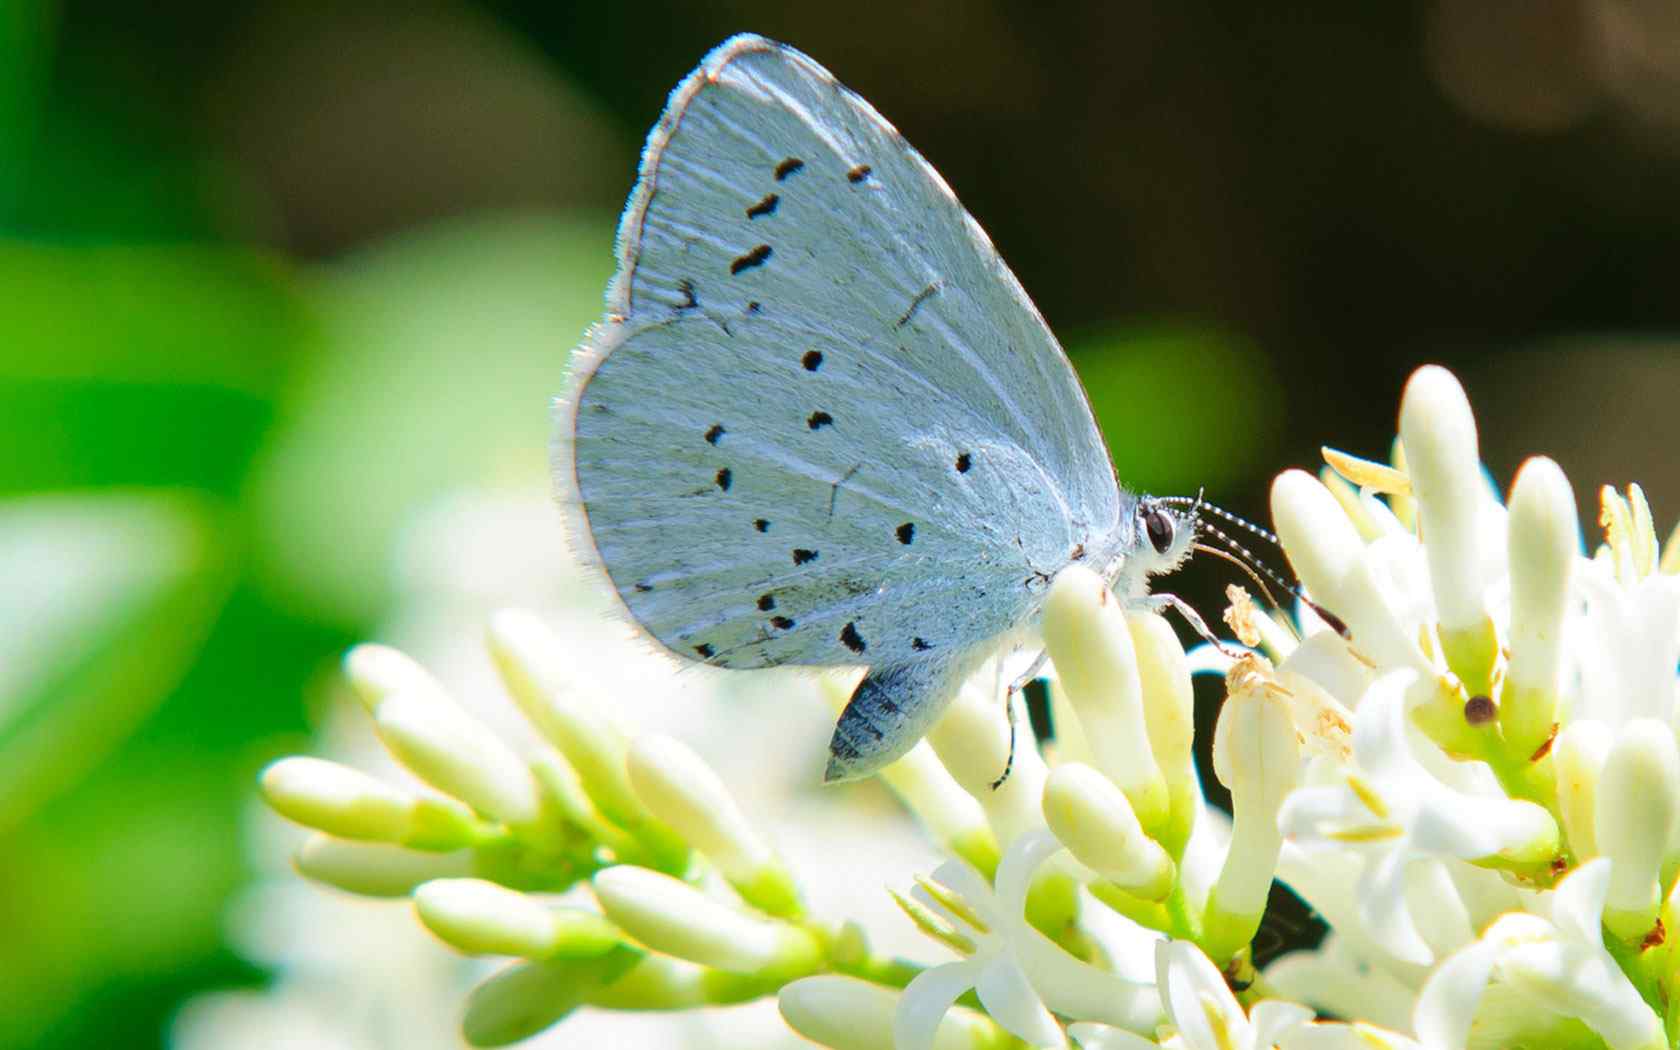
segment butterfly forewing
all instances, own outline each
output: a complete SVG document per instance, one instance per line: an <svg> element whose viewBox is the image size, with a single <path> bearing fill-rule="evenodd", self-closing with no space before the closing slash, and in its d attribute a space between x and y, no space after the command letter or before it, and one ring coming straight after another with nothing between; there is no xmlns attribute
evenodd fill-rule
<svg viewBox="0 0 1680 1050"><path fill-rule="evenodd" d="M983 234L931 168L870 107L801 53L757 38L736 38L717 49L676 91L644 154L640 181L620 229L621 270L609 294L609 313L581 357L561 441L570 436L575 483L600 561L635 618L673 652L724 666L898 663L954 653L1015 626L1029 613L1049 573L1114 536L1119 499L1106 454L1077 379L1043 322Z"/></svg>

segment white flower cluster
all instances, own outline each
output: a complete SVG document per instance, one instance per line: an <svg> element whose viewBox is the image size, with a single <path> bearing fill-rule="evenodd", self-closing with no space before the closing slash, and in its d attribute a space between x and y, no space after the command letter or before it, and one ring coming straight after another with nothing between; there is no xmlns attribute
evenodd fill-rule
<svg viewBox="0 0 1680 1050"><path fill-rule="evenodd" d="M529 1037L580 1007L670 1011L775 996L791 1028L835 1050L1036 1047L1339 1048L1668 1047L1680 1032L1680 964L1666 939L1680 858L1676 672L1680 659L1680 543L1660 551L1643 494L1603 492L1604 547L1585 558L1570 485L1551 460L1528 460L1503 505L1484 479L1470 406L1450 373L1426 367L1407 386L1392 466L1329 452L1322 477L1291 471L1273 485L1273 517L1287 557L1330 624L1306 606L1297 629L1235 597L1227 619L1253 652L1205 647L1187 655L1162 618L1124 609L1094 573L1070 567L1053 584L1042 619L1058 732L1052 747L1017 746L1010 778L993 788L1011 745L995 667L976 677L925 741L881 776L951 859L927 876L900 875L902 912L954 958L931 966L879 956L860 927L807 909L797 880L698 755L672 737L625 738L591 696L567 683L564 644L528 615L504 612L491 625L491 651L508 691L547 746L524 758L457 706L422 668L391 648L361 646L346 666L386 748L436 794L401 791L342 765L306 757L282 759L263 774L263 792L276 811L316 831L296 860L305 876L358 894L410 897L425 928L463 953L516 959L477 987L465 1006L464 1034L477 1046ZM1255 970L1250 950L1277 878L1328 921L1326 941ZM1214 771L1234 800L1230 819L1206 804L1193 760L1192 671L1224 671L1229 692L1214 732ZM822 685L838 708L854 683L831 675Z"/></svg>

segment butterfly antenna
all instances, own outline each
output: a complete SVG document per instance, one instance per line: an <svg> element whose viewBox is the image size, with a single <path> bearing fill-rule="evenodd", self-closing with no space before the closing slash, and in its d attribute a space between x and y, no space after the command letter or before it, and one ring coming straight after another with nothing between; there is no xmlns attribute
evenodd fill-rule
<svg viewBox="0 0 1680 1050"><path fill-rule="evenodd" d="M1275 607L1281 607L1261 576L1248 564L1224 549L1197 542L1192 544L1192 549L1224 560L1238 567L1257 585L1269 604Z"/></svg>
<svg viewBox="0 0 1680 1050"><path fill-rule="evenodd" d="M1252 579L1257 573L1269 579L1308 607L1344 638L1350 637L1350 632L1342 620L1305 595L1299 586L1290 582L1269 566L1248 548L1220 529L1203 519L1198 518L1195 525L1202 535L1212 537L1223 543L1233 557L1225 559L1244 565ZM1223 518L1240 524L1277 546L1277 538L1272 533L1209 504L1203 504L1203 509L1211 511ZM1267 599L1276 608L1282 608L1270 591L1261 583L1261 588Z"/></svg>

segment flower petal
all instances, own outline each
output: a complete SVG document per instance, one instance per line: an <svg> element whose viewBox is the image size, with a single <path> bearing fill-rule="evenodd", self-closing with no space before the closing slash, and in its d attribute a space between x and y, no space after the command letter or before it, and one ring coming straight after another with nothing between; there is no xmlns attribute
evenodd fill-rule
<svg viewBox="0 0 1680 1050"><path fill-rule="evenodd" d="M1106 1025L1087 1022L1078 1022L1068 1026L1068 1032L1083 1050L1157 1050L1158 1044L1126 1030Z"/></svg>
<svg viewBox="0 0 1680 1050"><path fill-rule="evenodd" d="M1551 897L1551 919L1565 937L1591 945L1602 944L1602 917L1610 886L1611 862L1605 858L1599 858L1582 865L1558 883Z"/></svg>
<svg viewBox="0 0 1680 1050"><path fill-rule="evenodd" d="M893 1024L893 1043L895 1050L931 1050L940 1022L958 998L975 984L984 963L984 958L971 958L941 965L924 971L910 982L899 1002Z"/></svg>
<svg viewBox="0 0 1680 1050"><path fill-rule="evenodd" d="M1220 972L1194 943L1186 941L1162 941L1156 948L1157 986L1168 1014L1188 1045L1198 1049L1248 1045L1249 1028L1247 1019Z"/></svg>
<svg viewBox="0 0 1680 1050"><path fill-rule="evenodd" d="M980 972L975 984L977 995L988 1014L1004 1028L1034 1047L1062 1047L1066 1043L1061 1029L1039 999L1025 975L1013 959L1007 956L999 956L989 961Z"/></svg>
<svg viewBox="0 0 1680 1050"><path fill-rule="evenodd" d="M1288 1032L1312 1020L1315 1015L1313 1010L1301 1004L1279 1000L1264 1000L1251 1007L1249 1018L1254 1030L1253 1046L1259 1048L1269 1048L1282 1040Z"/></svg>
<svg viewBox="0 0 1680 1050"><path fill-rule="evenodd" d="M1435 970L1424 986L1414 1012L1413 1027L1422 1042L1433 1050L1461 1050L1466 1046L1472 1021L1497 957L1498 945L1485 941L1476 941L1446 958Z"/></svg>
<svg viewBox="0 0 1680 1050"><path fill-rule="evenodd" d="M1406 867L1411 858L1404 848L1395 848L1387 851L1366 867L1360 879L1357 893L1360 918L1374 941L1401 960L1428 966L1433 960L1433 954L1419 934L1404 898Z"/></svg>

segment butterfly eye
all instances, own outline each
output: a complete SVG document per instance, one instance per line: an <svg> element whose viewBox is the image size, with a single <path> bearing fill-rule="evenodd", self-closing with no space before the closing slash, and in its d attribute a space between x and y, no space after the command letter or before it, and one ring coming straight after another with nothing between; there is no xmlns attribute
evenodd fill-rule
<svg viewBox="0 0 1680 1050"><path fill-rule="evenodd" d="M1171 518L1159 508L1151 507L1144 512L1144 524L1149 541L1158 554L1166 554L1173 544L1174 528Z"/></svg>

